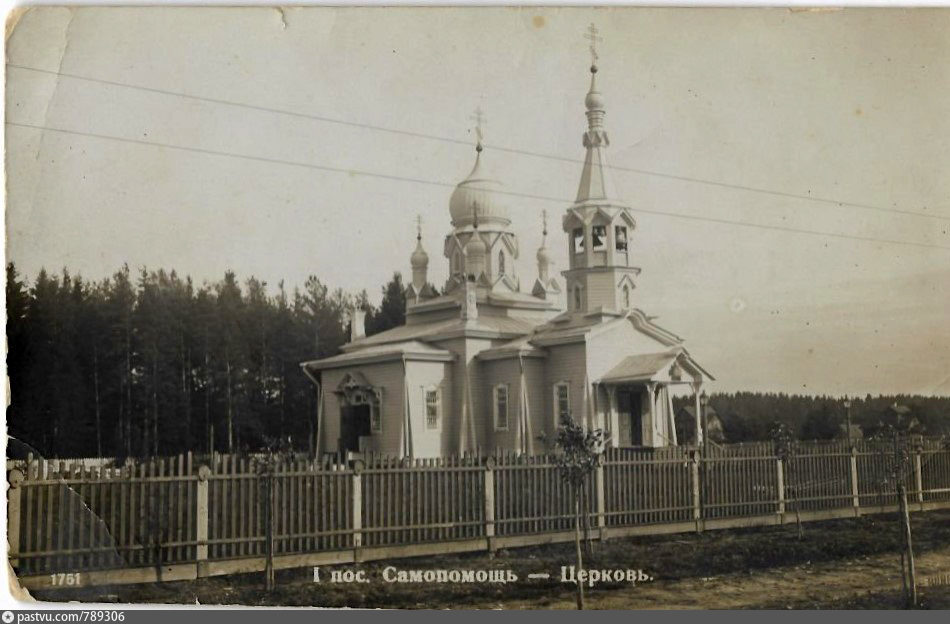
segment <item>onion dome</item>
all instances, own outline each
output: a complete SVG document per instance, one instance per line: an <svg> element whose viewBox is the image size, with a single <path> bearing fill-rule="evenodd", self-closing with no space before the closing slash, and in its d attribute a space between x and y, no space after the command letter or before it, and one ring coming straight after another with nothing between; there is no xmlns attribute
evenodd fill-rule
<svg viewBox="0 0 950 624"><path fill-rule="evenodd" d="M472 217L470 217L473 227L472 236L466 244L464 248L466 268L466 273L476 278L485 271L487 251L487 246L480 236L478 231L479 221L479 211L480 207L476 201L472 208Z"/></svg>
<svg viewBox="0 0 950 624"><path fill-rule="evenodd" d="M428 265L428 255L424 250L421 241L421 226L419 231L417 233L417 245L410 258L410 264L413 269L426 269Z"/></svg>
<svg viewBox="0 0 950 624"><path fill-rule="evenodd" d="M597 65L592 65L590 69L591 75L591 86L585 98L585 105L588 111L593 112L603 112L605 109L605 101L603 95L597 90L596 83L596 74L598 70Z"/></svg>
<svg viewBox="0 0 950 624"><path fill-rule="evenodd" d="M552 260L550 254L548 250L544 245L538 249L537 256L537 260L539 264L550 264Z"/></svg>
<svg viewBox="0 0 950 624"><path fill-rule="evenodd" d="M473 224L473 215L477 214L478 219L484 224L508 226L510 222L507 205L501 192L503 185L488 174L481 160L482 147L480 143L476 148L477 155L475 165L467 178L458 184L452 193L449 204L452 225L457 228Z"/></svg>
<svg viewBox="0 0 950 624"><path fill-rule="evenodd" d="M543 211L542 216L543 226L541 247L540 245L536 255L538 265L539 277L542 280L547 280L549 276L549 267L552 261L551 255L546 247L547 227L547 218L546 211Z"/></svg>

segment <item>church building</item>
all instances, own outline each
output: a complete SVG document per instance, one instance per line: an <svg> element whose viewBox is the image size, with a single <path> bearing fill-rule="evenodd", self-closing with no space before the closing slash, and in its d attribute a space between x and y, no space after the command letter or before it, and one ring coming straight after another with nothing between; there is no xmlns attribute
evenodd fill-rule
<svg viewBox="0 0 950 624"><path fill-rule="evenodd" d="M563 287L552 273L545 222L542 246L537 251L537 275L522 282L515 269L520 250L511 222L502 185L487 173L484 151L479 141L472 172L455 188L449 200L451 226L442 248L451 273L441 295L427 283L428 256L419 237L410 258L413 279L408 287L405 325L368 337L364 335L362 312L353 312L351 338L340 355L303 363L304 372L319 386L318 445L320 453L372 453L421 458L500 449L530 454L551 451L540 435L550 440L561 418L567 416L589 428L604 428L610 447L658 447L678 444L670 389L683 384L693 392L698 409L702 384L712 377L694 360L679 337L656 324L640 307L632 235L637 226L630 209L617 195L607 162L608 137L604 124L606 102L597 88L595 63L585 104L588 127L582 138L586 151L576 198L562 216L570 265L562 273L567 310L558 309ZM698 417L691 442L701 442L703 434Z"/></svg>

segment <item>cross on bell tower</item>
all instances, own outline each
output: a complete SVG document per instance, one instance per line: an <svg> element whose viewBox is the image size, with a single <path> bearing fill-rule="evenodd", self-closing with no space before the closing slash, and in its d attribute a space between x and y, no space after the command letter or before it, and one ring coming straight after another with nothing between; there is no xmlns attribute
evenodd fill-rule
<svg viewBox="0 0 950 624"><path fill-rule="evenodd" d="M600 31L596 28L595 23L590 23L586 33L582 36L590 41L589 49L591 54L591 60L592 72L596 72L596 63L599 58L596 49L596 44L603 41L602 37L597 35Z"/></svg>

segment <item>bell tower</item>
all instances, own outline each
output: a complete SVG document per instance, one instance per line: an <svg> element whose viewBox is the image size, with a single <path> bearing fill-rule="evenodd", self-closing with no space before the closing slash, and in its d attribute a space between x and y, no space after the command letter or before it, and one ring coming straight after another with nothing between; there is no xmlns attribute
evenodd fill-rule
<svg viewBox="0 0 950 624"><path fill-rule="evenodd" d="M635 281L640 269L631 265L630 248L631 235L636 225L629 208L619 197L607 164L606 149L609 145L609 139L604 126L605 102L596 85L597 63L596 42L600 40L592 23L586 36L591 42L591 84L585 100L588 128L582 137L586 153L576 200L563 216L562 225L568 236L569 269L562 272L566 282L568 312L575 313L610 312L620 314L634 306Z"/></svg>

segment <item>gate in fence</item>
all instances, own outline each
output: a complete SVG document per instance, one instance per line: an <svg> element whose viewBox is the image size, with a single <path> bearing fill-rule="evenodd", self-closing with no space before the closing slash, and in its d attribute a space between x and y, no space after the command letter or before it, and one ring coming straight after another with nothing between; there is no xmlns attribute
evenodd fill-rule
<svg viewBox="0 0 950 624"><path fill-rule="evenodd" d="M374 458L347 464L288 459L273 465L249 457L217 456L212 462L188 455L115 466L32 460L8 470L8 532L11 563L25 587L45 587L67 582L86 584L158 581L264 570L269 551L276 567L294 567L527 545L573 539L573 498L549 456L458 457L409 460ZM793 512L808 521L895 509L895 484L887 479L887 453L867 440L852 446L846 442L800 444L796 453L784 461L774 455L771 443L723 446L706 451L684 447L608 450L582 496L587 532L594 538L783 523L793 519ZM950 507L950 450L937 441L922 441L903 476L913 510Z"/></svg>

